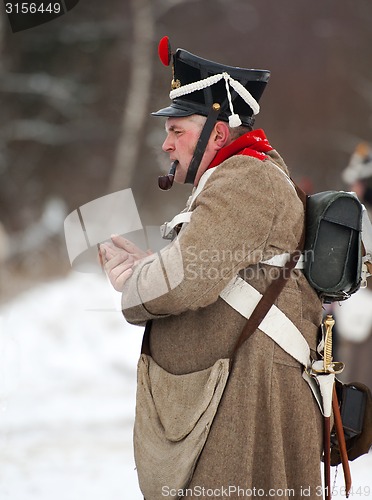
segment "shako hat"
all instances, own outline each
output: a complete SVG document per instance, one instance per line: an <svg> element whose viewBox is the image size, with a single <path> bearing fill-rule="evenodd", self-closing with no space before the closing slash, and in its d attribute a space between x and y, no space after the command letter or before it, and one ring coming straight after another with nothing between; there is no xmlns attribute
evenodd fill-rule
<svg viewBox="0 0 372 500"><path fill-rule="evenodd" d="M173 75L170 96L172 102L169 106L151 114L156 116L175 117L183 117L198 114L207 117L212 106L217 103L220 107L217 119L228 122L233 127L241 125L249 126L253 124L252 116L258 114L259 110L258 104L270 76L270 70L248 69L220 64L197 56L183 49L179 49L174 53L172 53L168 37L162 37L158 49L160 59L164 65L168 66L173 58Z"/></svg>

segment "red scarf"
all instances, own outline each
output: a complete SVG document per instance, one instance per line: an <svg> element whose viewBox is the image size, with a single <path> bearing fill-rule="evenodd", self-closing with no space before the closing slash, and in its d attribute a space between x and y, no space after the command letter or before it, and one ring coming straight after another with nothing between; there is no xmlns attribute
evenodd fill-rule
<svg viewBox="0 0 372 500"><path fill-rule="evenodd" d="M263 161L267 157L266 153L274 148L269 143L263 130L261 129L257 129L243 135L228 145L219 150L209 166L208 169L215 167L227 159L235 155L245 155L254 157Z"/></svg>

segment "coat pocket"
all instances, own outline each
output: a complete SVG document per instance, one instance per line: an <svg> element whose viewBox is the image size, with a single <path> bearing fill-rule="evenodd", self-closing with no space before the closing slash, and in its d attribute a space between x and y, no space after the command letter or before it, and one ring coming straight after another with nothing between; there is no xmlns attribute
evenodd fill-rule
<svg viewBox="0 0 372 500"><path fill-rule="evenodd" d="M184 375L174 375L161 368L150 356L142 354L138 364L138 378L136 412L134 432L134 451L140 487L142 492L147 500L159 500L164 498L164 490L178 492L173 498L181 498L181 492L191 480L197 461L206 441L229 375L229 359L221 359L208 369Z"/></svg>

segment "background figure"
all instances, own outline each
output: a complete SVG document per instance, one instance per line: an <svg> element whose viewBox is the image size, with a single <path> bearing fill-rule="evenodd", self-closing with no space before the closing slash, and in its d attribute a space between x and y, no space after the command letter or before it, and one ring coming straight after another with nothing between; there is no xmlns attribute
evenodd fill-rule
<svg viewBox="0 0 372 500"><path fill-rule="evenodd" d="M372 350L372 283L369 279L367 288L361 289L345 302L334 305L334 315L336 320L337 336L337 359L345 363L345 368L340 377L344 382L359 381L372 388L372 366L371 362ZM355 192L368 211L370 219L372 215L372 149L367 143L360 143L356 148L350 159L349 164L342 174L342 179L347 185L350 190Z"/></svg>

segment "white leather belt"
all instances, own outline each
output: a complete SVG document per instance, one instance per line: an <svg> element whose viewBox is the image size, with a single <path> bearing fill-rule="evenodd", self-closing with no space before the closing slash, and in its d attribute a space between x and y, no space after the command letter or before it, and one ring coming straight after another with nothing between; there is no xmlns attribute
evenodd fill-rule
<svg viewBox="0 0 372 500"><path fill-rule="evenodd" d="M170 222L166 222L160 227L161 237L164 239L168 239L172 240L176 235L174 229L177 225L190 222L191 214L192 214L191 207L197 197L203 189L207 181L217 167L213 167L205 172L200 179L197 187L193 191L187 203L187 211L182 212L176 215Z"/></svg>
<svg viewBox="0 0 372 500"><path fill-rule="evenodd" d="M321 411L324 416L330 416L332 405L332 392L334 377L334 373L324 374L315 373L313 369L323 362L315 361L313 362L310 355L310 348L307 342L301 333L289 318L276 306L272 305L265 317L259 325L259 329L267 335L286 352L304 366L302 376L310 387ZM241 315L248 319L252 313L262 296L255 288L241 278L237 276L227 285L220 295L223 300Z"/></svg>
<svg viewBox="0 0 372 500"><path fill-rule="evenodd" d="M174 228L180 224L187 223L191 222L190 221L192 212L188 211L189 212L182 212L176 215L170 222L166 222L162 225L160 227L161 237L164 239L171 239L175 236L174 232Z"/></svg>
<svg viewBox="0 0 372 500"><path fill-rule="evenodd" d="M301 333L289 318L276 306L273 304L258 328L263 331L283 349L306 368L311 368L310 348L307 342ZM248 319L251 315L262 296L254 287L238 276L227 285L220 295L221 298L243 316Z"/></svg>
<svg viewBox="0 0 372 500"><path fill-rule="evenodd" d="M283 267L284 267L288 260L289 260L290 254L288 253L284 253L282 254L276 255L269 259L265 261L261 261L261 263L272 266ZM295 267L295 269L303 269L304 267L304 256L305 255L301 254Z"/></svg>

